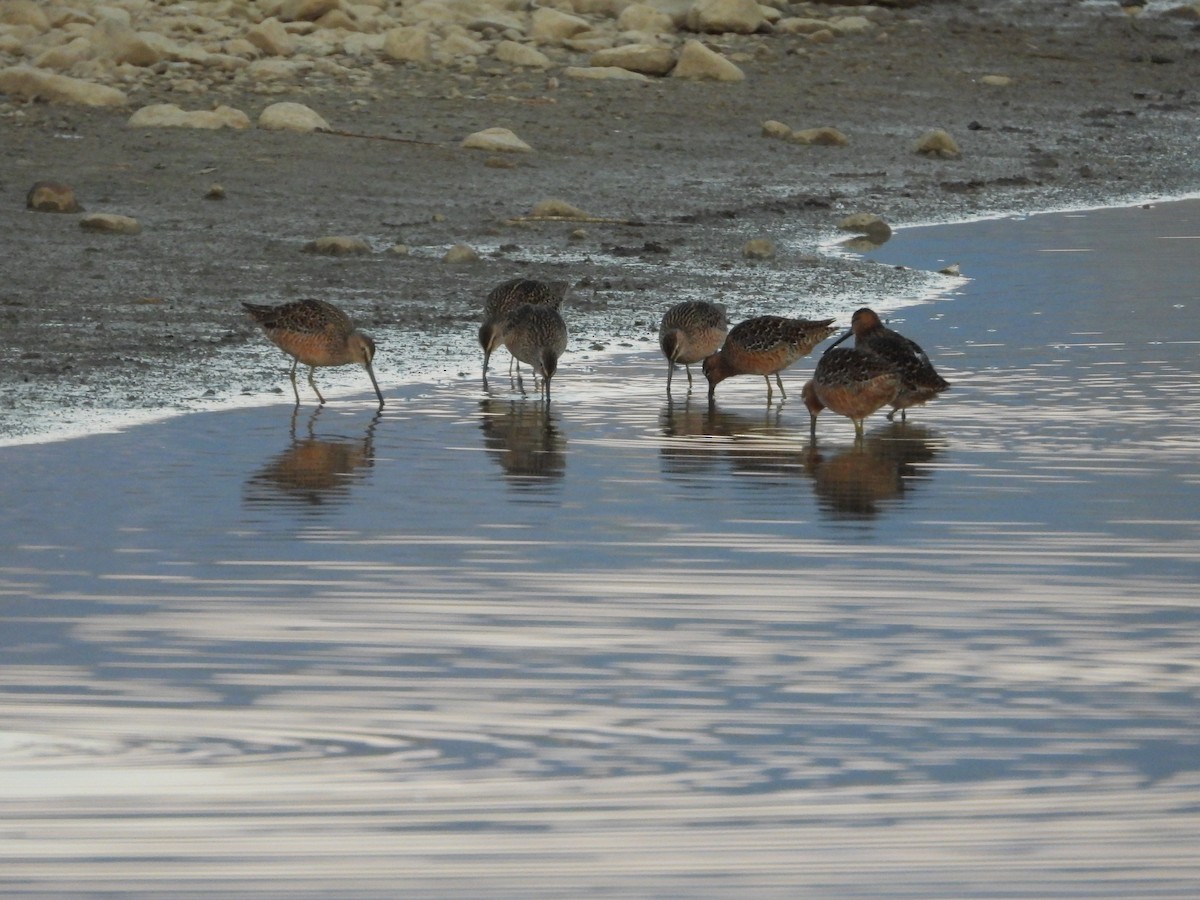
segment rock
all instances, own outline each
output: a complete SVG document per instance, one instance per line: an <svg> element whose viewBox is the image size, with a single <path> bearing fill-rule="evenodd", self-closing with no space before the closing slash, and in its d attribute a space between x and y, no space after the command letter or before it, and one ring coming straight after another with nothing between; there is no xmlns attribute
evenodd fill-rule
<svg viewBox="0 0 1200 900"><path fill-rule="evenodd" d="M649 77L641 73L617 66L591 66L589 67L567 67L562 73L564 77L579 79L650 81Z"/></svg>
<svg viewBox="0 0 1200 900"><path fill-rule="evenodd" d="M616 67L645 75L666 76L675 65L675 56L671 48L644 44L628 44L617 47L601 50L593 54L588 64L593 67Z"/></svg>
<svg viewBox="0 0 1200 900"><path fill-rule="evenodd" d="M478 255L474 249L467 245L463 244L456 244L450 248L443 256L443 262L454 264L473 262L478 260Z"/></svg>
<svg viewBox="0 0 1200 900"><path fill-rule="evenodd" d="M1001 75L985 75L980 78L980 82L987 85L1003 87L1011 85L1013 81L1012 77Z"/></svg>
<svg viewBox="0 0 1200 900"><path fill-rule="evenodd" d="M69 42L47 49L33 60L34 66L40 69L68 70L78 64L93 58L95 51L90 40L85 37L77 37Z"/></svg>
<svg viewBox="0 0 1200 900"><path fill-rule="evenodd" d="M303 104L292 102L279 102L266 107L260 114L258 121L258 127L268 130L281 130L298 132L329 131L333 130L327 122L317 113Z"/></svg>
<svg viewBox="0 0 1200 900"><path fill-rule="evenodd" d="M76 104L95 107L123 106L127 104L128 98L123 92L117 89L62 75L46 72L24 65L20 65L0 70L0 92L27 100L42 100L54 103Z"/></svg>
<svg viewBox="0 0 1200 900"><path fill-rule="evenodd" d="M775 257L776 253L776 249L774 244L770 239L763 238L749 240L743 247L743 257L750 259L770 259Z"/></svg>
<svg viewBox="0 0 1200 900"><path fill-rule="evenodd" d="M467 149L476 149L491 152L533 152L533 148L519 138L510 129L499 127L482 130L473 134L464 139L461 146Z"/></svg>
<svg viewBox="0 0 1200 900"><path fill-rule="evenodd" d="M393 28L385 33L382 50L385 57L399 62L429 63L432 58L432 39L429 31L422 26Z"/></svg>
<svg viewBox="0 0 1200 900"><path fill-rule="evenodd" d="M245 70L248 80L256 86L262 82L277 81L293 82L299 79L307 72L313 68L313 63L308 60L290 61L277 58L271 58L255 61L247 66Z"/></svg>
<svg viewBox="0 0 1200 900"><path fill-rule="evenodd" d="M370 247L363 239L345 236L323 236L304 245L302 252L331 256L368 254L372 251Z"/></svg>
<svg viewBox="0 0 1200 900"><path fill-rule="evenodd" d="M514 41L505 40L497 43L494 53L497 59L512 66L543 69L551 67L553 63L546 55L536 49Z"/></svg>
<svg viewBox="0 0 1200 900"><path fill-rule="evenodd" d="M800 17L786 17L776 22L774 28L776 32L790 34L806 34L810 35L823 31L828 31L833 36L826 20L820 19Z"/></svg>
<svg viewBox="0 0 1200 900"><path fill-rule="evenodd" d="M157 104L144 107L136 111L127 122L128 127L134 128L149 127L181 127L205 129L217 129L224 128L247 129L251 127L251 120L247 115L239 110L226 106L220 106L213 110L186 111L173 104Z"/></svg>
<svg viewBox="0 0 1200 900"><path fill-rule="evenodd" d="M536 203L529 214L534 218L590 219L594 218L581 209L559 199L549 198Z"/></svg>
<svg viewBox="0 0 1200 900"><path fill-rule="evenodd" d="M314 21L340 8L340 0L286 0L279 6L278 15L281 20L289 22L304 21Z"/></svg>
<svg viewBox="0 0 1200 900"><path fill-rule="evenodd" d="M96 232L131 235L140 233L141 229L140 223L134 218L122 215L101 213L94 213L83 217L79 223L83 229Z"/></svg>
<svg viewBox="0 0 1200 900"><path fill-rule="evenodd" d="M876 27L870 20L863 16L843 16L830 19L827 26L834 32L839 35L863 33Z"/></svg>
<svg viewBox="0 0 1200 900"><path fill-rule="evenodd" d="M26 208L41 212L53 212L74 213L82 211L83 207L78 203L73 188L64 183L49 181L39 181L34 184L26 195Z"/></svg>
<svg viewBox="0 0 1200 900"><path fill-rule="evenodd" d="M766 120L762 126L762 136L777 139L789 139L792 133L792 129L784 123L774 120Z"/></svg>
<svg viewBox="0 0 1200 900"><path fill-rule="evenodd" d="M0 23L8 25L24 25L32 27L38 32L47 32L51 26L50 20L39 4L33 0L5 0L0 6Z"/></svg>
<svg viewBox="0 0 1200 900"><path fill-rule="evenodd" d="M636 32L646 34L669 34L674 32L675 25L671 17L666 13L644 3L633 3L623 9L617 18L617 27L620 32Z"/></svg>
<svg viewBox="0 0 1200 900"><path fill-rule="evenodd" d="M157 34L136 32L132 27L115 18L103 18L97 23L89 37L96 55L108 58L117 64L128 64L139 67L151 67L169 57L173 49L169 41Z"/></svg>
<svg viewBox="0 0 1200 900"><path fill-rule="evenodd" d="M952 264L938 270L938 274L956 277L961 277L961 269L960 264Z"/></svg>
<svg viewBox="0 0 1200 900"><path fill-rule="evenodd" d="M248 29L245 33L244 38L257 49L270 56L289 56L294 52L296 45L295 40L278 19L271 17Z"/></svg>
<svg viewBox="0 0 1200 900"><path fill-rule="evenodd" d="M934 129L927 132L919 138L915 145L915 151L924 155L937 156L944 158L955 158L961 155L961 150L953 138L945 131L941 129Z"/></svg>
<svg viewBox="0 0 1200 900"><path fill-rule="evenodd" d="M844 146L849 144L849 138L838 129L831 127L820 127L792 132L787 139L792 142L807 145Z"/></svg>
<svg viewBox="0 0 1200 900"><path fill-rule="evenodd" d="M766 25L766 20L757 0L697 0L686 15L685 26L690 31L706 33L729 33L750 34L755 32Z"/></svg>
<svg viewBox="0 0 1200 900"><path fill-rule="evenodd" d="M865 213L857 213L843 219L838 225L839 229L865 235L878 243L883 243L891 236L892 230L889 224L881 217L875 214Z"/></svg>
<svg viewBox="0 0 1200 900"><path fill-rule="evenodd" d="M591 29L591 23L586 19L547 7L535 9L531 16L530 38L539 43L548 44L560 44L568 38Z"/></svg>
<svg viewBox="0 0 1200 900"><path fill-rule="evenodd" d="M729 60L695 40L689 40L684 44L671 76L696 80L740 81L745 79L745 73Z"/></svg>
<svg viewBox="0 0 1200 900"><path fill-rule="evenodd" d="M224 187L218 183L213 183L209 188L205 194L205 199L214 200L223 200L226 196L226 192Z"/></svg>

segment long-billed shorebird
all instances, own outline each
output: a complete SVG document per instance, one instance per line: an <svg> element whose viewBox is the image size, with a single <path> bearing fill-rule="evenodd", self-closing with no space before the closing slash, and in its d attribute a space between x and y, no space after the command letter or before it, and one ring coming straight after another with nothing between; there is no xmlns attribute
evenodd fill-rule
<svg viewBox="0 0 1200 900"><path fill-rule="evenodd" d="M375 377L372 365L376 347L372 338L355 328L349 316L331 303L314 299L304 299L275 306L242 303L244 308L263 329L269 340L294 359L289 374L297 405L300 401L296 380L296 365L301 362L309 367L308 381L322 406L326 401L314 381L315 367L338 366L355 363L365 367L379 400L380 409L384 406L384 399Z"/></svg>
<svg viewBox="0 0 1200 900"><path fill-rule="evenodd" d="M661 350L668 362L667 394L670 395L673 371L676 365L683 365L687 374L689 394L692 388L693 382L690 365L701 361L719 350L729 330L729 323L725 308L721 305L701 300L691 300L675 304L664 313L659 327L659 341Z"/></svg>
<svg viewBox="0 0 1200 900"><path fill-rule="evenodd" d="M709 400L713 400L716 385L728 377L745 374L762 375L766 381L768 404L772 397L771 377L773 374L784 400L786 396L779 373L810 352L819 343L837 331L832 325L833 319L814 320L796 319L768 315L745 320L730 330L721 349L703 360L703 369L709 383Z"/></svg>
<svg viewBox="0 0 1200 900"><path fill-rule="evenodd" d="M901 380L900 389L891 404L893 408L888 415L889 420L893 419L896 411L901 411L901 421L906 421L906 408L924 403L950 387L950 383L937 373L925 351L914 341L885 326L873 310L864 307L853 313L850 329L831 345L831 349L853 334L855 341L855 348L879 357L899 375Z"/></svg>
<svg viewBox="0 0 1200 900"><path fill-rule="evenodd" d="M863 437L864 419L882 407L894 401L901 388L902 378L896 370L880 357L857 349L832 347L822 355L810 380L803 385L802 396L810 415L810 434L815 437L817 416L825 408L853 420L857 440Z"/></svg>
<svg viewBox="0 0 1200 900"><path fill-rule="evenodd" d="M517 362L517 385L521 385L520 362L528 363L534 370L535 377L540 376L542 381L540 390L546 401L550 401L550 382L557 369L558 360L567 347L568 331L564 320L556 309L547 304L522 304L509 312L500 322L500 340Z"/></svg>
<svg viewBox="0 0 1200 900"><path fill-rule="evenodd" d="M485 380L491 353L502 344L500 324L505 316L522 304L543 305L558 311L569 288L567 281L553 281L549 282L531 279L515 278L500 284L490 291L484 302L483 320L478 336L480 345L484 352L483 365L483 375ZM512 370L512 364L510 360L510 375Z"/></svg>

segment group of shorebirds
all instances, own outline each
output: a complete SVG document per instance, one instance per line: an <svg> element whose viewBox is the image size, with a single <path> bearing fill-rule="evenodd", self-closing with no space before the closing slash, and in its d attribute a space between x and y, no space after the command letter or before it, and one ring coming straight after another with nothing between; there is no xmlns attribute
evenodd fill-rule
<svg viewBox="0 0 1200 900"><path fill-rule="evenodd" d="M814 435L818 413L827 409L853 420L857 438L862 438L865 418L889 404L888 418L927 401L950 387L917 343L885 326L876 313L865 307L854 312L850 328L823 353L802 392ZM702 363L711 404L717 384L734 375L761 375L766 380L768 404L773 396L771 376L786 400L780 373L837 332L833 319L809 320L769 315L750 318L731 328L724 306L707 301L691 300L675 304L663 315L659 330L659 345L668 363L667 392L670 396L675 367L683 365L692 390L691 364ZM568 341L568 328L560 312L568 284L517 278L497 286L487 295L478 339L483 351L483 376L485 383L491 354L502 345L508 350L521 387L520 362L529 365L540 382L539 395L549 402L551 382ZM296 368L301 362L309 367L308 381L322 405L325 401L313 378L315 367L357 363L366 369L382 408L385 402L373 372L374 340L354 327L350 318L334 304L308 298L276 306L242 304L272 342L294 359L289 373L297 404ZM837 346L853 334L854 348Z"/></svg>

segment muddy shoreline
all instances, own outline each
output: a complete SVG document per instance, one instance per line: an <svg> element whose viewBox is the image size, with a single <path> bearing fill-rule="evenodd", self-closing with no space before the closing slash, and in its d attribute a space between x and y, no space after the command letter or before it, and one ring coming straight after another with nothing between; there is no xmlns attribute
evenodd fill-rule
<svg viewBox="0 0 1200 900"><path fill-rule="evenodd" d="M1187 195L1200 189L1194 155L1200 34L1192 20L1148 14L1134 25L1109 5L929 3L889 13L872 33L821 46L786 35L719 36L713 40L746 71L745 82L590 82L487 66L474 74L376 66L368 86L315 80L281 93L230 91L211 100L255 112L273 101L298 100L318 111L338 130L359 135L127 128L132 107L180 100L168 83L139 92L130 110L101 110L0 99L0 138L9 166L0 183L0 225L6 249L0 304L5 365L0 371L0 440L43 433L85 414L198 408L287 387L280 359L239 312L239 303L318 296L341 305L380 340L379 380L474 376L473 335L482 297L493 284L518 274L572 281L570 357L647 344L666 305L692 296L723 299L735 319L763 312L835 315L923 290L930 275L820 254L819 247L852 212L875 212L894 225ZM87 211L134 216L143 232L129 236L86 233L75 215L27 212L23 204L31 184L48 179L69 182ZM493 126L509 127L536 150L504 160L459 146L466 135ZM762 137L768 119L800 128L834 126L851 138L846 147L803 146ZM516 222L547 198L561 198L604 222ZM927 158L912 151L915 139L934 126L949 131L963 148L959 159ZM370 254L332 258L303 252L303 245L326 234L365 239ZM773 260L747 260L741 247L755 237L775 242ZM442 256L455 243L476 249L476 262L450 264ZM1008 86L985 84L985 75L1009 76Z"/></svg>

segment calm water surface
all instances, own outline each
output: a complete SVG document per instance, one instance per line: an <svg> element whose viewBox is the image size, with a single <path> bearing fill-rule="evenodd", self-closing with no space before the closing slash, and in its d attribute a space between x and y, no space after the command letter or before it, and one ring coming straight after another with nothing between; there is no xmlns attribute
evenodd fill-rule
<svg viewBox="0 0 1200 900"><path fill-rule="evenodd" d="M907 307L863 297L929 351L954 388L900 425L875 416L859 448L848 420L822 415L814 445L798 392L811 360L791 372L788 403L768 410L761 378L725 382L711 411L702 393L665 402L663 364L653 355L559 369L551 411L514 393L500 357L488 393L471 381L407 389L377 417L365 396L294 415L287 405L194 415L88 439L1 448L0 623L0 893L7 897L952 896L1196 897L1200 880L1200 201L907 230L872 255L884 262L964 271L941 300Z"/></svg>

